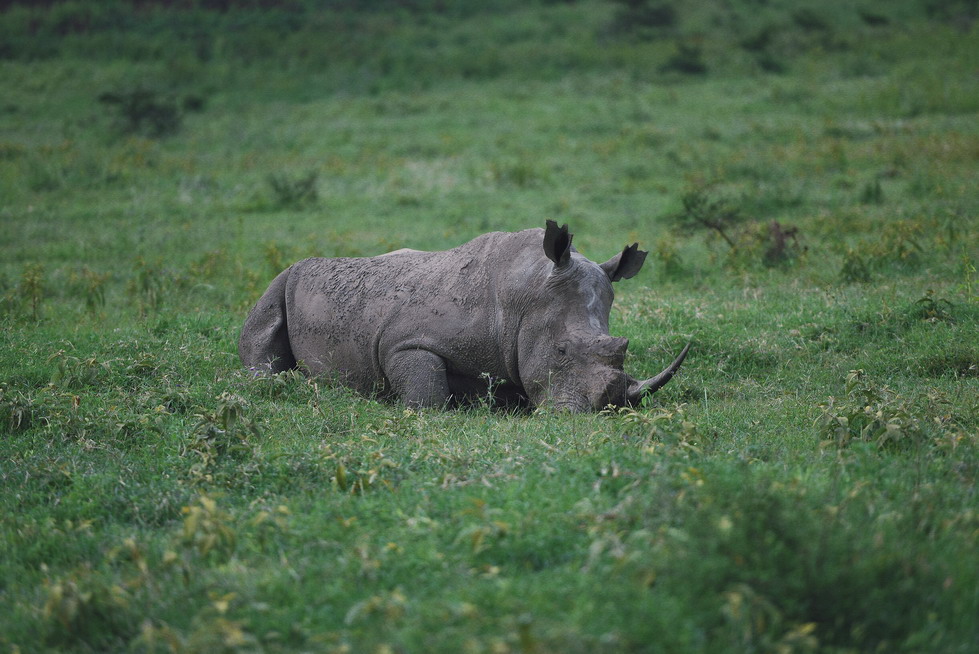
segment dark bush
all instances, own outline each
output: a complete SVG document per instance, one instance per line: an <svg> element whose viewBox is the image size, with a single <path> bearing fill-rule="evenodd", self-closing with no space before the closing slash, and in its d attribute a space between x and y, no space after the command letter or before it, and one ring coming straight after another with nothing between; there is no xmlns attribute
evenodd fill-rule
<svg viewBox="0 0 979 654"><path fill-rule="evenodd" d="M740 45L746 50L753 52L764 52L771 44L775 35L775 27L770 24L763 27L757 32L752 35L745 38L740 41Z"/></svg>
<svg viewBox="0 0 979 654"><path fill-rule="evenodd" d="M755 60L761 69L770 73L786 73L787 67L783 60L769 52L762 52L755 57Z"/></svg>
<svg viewBox="0 0 979 654"><path fill-rule="evenodd" d="M284 174L271 174L267 177L267 181L272 191L275 205L280 208L296 208L316 203L318 196L316 185L319 176L314 170L303 176L294 178Z"/></svg>
<svg viewBox="0 0 979 654"><path fill-rule="evenodd" d="M677 21L677 10L672 4L665 2L651 2L647 0L617 0L623 5L622 16L635 25L645 27L673 27Z"/></svg>
<svg viewBox="0 0 979 654"><path fill-rule="evenodd" d="M956 23L966 27L979 16L979 0L926 0L924 4L926 14L931 18Z"/></svg>
<svg viewBox="0 0 979 654"><path fill-rule="evenodd" d="M705 74L708 69L707 65L703 57L703 51L701 46L697 44L678 42L676 51L660 68L661 72L676 72L686 74Z"/></svg>
<svg viewBox="0 0 979 654"><path fill-rule="evenodd" d="M683 232L690 233L704 229L713 230L733 249L737 247L731 232L746 218L738 202L729 198L713 195L709 187L704 186L690 189L682 197L683 210L672 217L673 222Z"/></svg>
<svg viewBox="0 0 979 654"><path fill-rule="evenodd" d="M174 98L162 96L155 91L143 88L137 88L129 91L105 92L98 97L99 101L105 105L114 108L124 131L131 133L146 134L155 137L168 136L178 131L182 123L182 112Z"/></svg>
<svg viewBox="0 0 979 654"><path fill-rule="evenodd" d="M890 20L887 16L866 10L861 9L857 12L865 24L872 26L881 26L889 24Z"/></svg>
<svg viewBox="0 0 979 654"><path fill-rule="evenodd" d="M665 30L674 27L678 21L678 13L675 6L669 2L650 0L612 0L621 7L616 12L611 28L616 32L633 34L647 32L651 30Z"/></svg>
<svg viewBox="0 0 979 654"><path fill-rule="evenodd" d="M114 109L121 128L126 133L147 135L156 138L172 135L181 129L185 112L202 112L206 103L205 97L191 93L179 99L174 95L139 86L134 89L104 92L98 98L99 102Z"/></svg>

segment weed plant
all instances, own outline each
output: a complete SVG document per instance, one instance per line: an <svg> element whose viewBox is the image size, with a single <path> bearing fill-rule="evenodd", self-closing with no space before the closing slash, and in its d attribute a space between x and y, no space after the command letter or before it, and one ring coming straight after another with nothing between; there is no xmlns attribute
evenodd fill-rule
<svg viewBox="0 0 979 654"><path fill-rule="evenodd" d="M974 2L756 2L296 2L6 2L0 20L0 651L267 652L972 652L979 638L977 473L979 469L979 197L975 183L979 133ZM683 341L694 343L681 375L640 406L592 415L511 412L488 401L465 410L415 412L294 373L256 379L240 367L235 344L243 318L277 272L300 258L453 247L486 231L538 227L550 218L570 223L581 252L601 262L635 240L652 252L642 273L618 288L610 331L631 340L625 367L636 376L655 375Z"/></svg>

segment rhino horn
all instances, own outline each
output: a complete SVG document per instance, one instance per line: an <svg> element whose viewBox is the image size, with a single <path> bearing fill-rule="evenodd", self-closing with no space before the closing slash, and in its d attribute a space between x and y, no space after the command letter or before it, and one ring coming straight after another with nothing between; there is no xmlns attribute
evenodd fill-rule
<svg viewBox="0 0 979 654"><path fill-rule="evenodd" d="M647 393L653 393L668 383L680 367L684 360L689 350L691 344L689 342L672 363L660 373L653 377L642 381L634 381L629 384L627 391L627 399L630 404L638 403L642 396Z"/></svg>

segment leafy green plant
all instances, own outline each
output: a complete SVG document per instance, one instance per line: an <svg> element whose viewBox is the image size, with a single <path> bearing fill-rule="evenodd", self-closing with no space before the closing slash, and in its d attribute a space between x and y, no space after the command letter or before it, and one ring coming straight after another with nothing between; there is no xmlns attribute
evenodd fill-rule
<svg viewBox="0 0 979 654"><path fill-rule="evenodd" d="M135 299L139 315L144 318L148 313L157 311L162 306L166 283L165 276L159 265L151 265L140 256L135 263L135 277L128 282L127 289L129 295Z"/></svg>
<svg viewBox="0 0 979 654"><path fill-rule="evenodd" d="M108 548L98 567L87 563L75 567L65 574L57 575L51 574L47 565L41 565L44 573L42 614L48 644L65 648L80 647L102 651L118 649L137 634L139 609L151 598L155 583L146 550L130 536ZM91 530L91 522L74 523L67 521L61 528L77 535Z"/></svg>
<svg viewBox="0 0 979 654"><path fill-rule="evenodd" d="M231 619L227 615L234 593L223 594L209 593L211 604L194 617L193 628L187 633L183 633L167 624L157 624L149 620L142 624L139 635L130 642L130 650L149 653L164 652L171 654L207 654L217 652L224 654L245 654L263 650L257 637L249 631L248 626L244 621Z"/></svg>
<svg viewBox="0 0 979 654"><path fill-rule="evenodd" d="M480 373L480 377L486 385L486 393L475 399L475 401L481 408L489 410L497 407L497 401L496 392L505 382L505 380L498 379L489 373Z"/></svg>
<svg viewBox="0 0 979 654"><path fill-rule="evenodd" d="M253 446L249 439L260 435L258 426L247 417L245 399L224 391L217 398L217 407L212 411L204 411L195 415L197 423L187 445L188 449L199 456L204 469L210 467L223 457L240 458L251 455Z"/></svg>
<svg viewBox="0 0 979 654"><path fill-rule="evenodd" d="M391 474L400 467L398 463L385 456L383 450L378 450L361 460L354 460L349 457L345 457L337 461L332 481L337 490L354 494L362 494L368 491L382 488L393 489Z"/></svg>
<svg viewBox="0 0 979 654"><path fill-rule="evenodd" d="M29 429L34 424L37 414L37 404L33 396L19 391L13 391L0 387L0 425L5 433L15 433Z"/></svg>
<svg viewBox="0 0 979 654"><path fill-rule="evenodd" d="M186 551L208 561L221 562L228 560L236 549L238 538L231 514L220 507L214 498L206 494L201 494L193 504L183 507L182 512L184 516L181 531L181 541Z"/></svg>
<svg viewBox="0 0 979 654"><path fill-rule="evenodd" d="M865 184L861 193L860 199L863 204L868 204L879 205L884 203L884 194L879 179L874 179L874 180Z"/></svg>
<svg viewBox="0 0 979 654"><path fill-rule="evenodd" d="M688 190L681 196L682 210L673 216L673 221L681 231L690 232L705 229L712 230L733 250L738 248L733 231L747 219L736 201L712 192L709 186L698 186Z"/></svg>
<svg viewBox="0 0 979 654"><path fill-rule="evenodd" d="M390 457L384 448L378 447L365 452L331 455L335 462L334 474L331 480L334 487L339 491L354 494L362 494L368 491L382 489L393 490L399 478L401 465ZM399 438L407 438L415 435L410 426L405 426L401 420L386 420L382 426L368 425L368 432L381 437L392 436ZM401 417L407 417L409 421L416 415L414 411L406 409Z"/></svg>
<svg viewBox="0 0 979 654"><path fill-rule="evenodd" d="M905 399L886 386L880 386L868 380L863 370L852 370L847 376L844 387L844 397L839 400L833 396L820 405L821 415L815 422L825 443L845 447L855 441L870 443L881 449L894 447L903 448L923 443L928 432L914 407Z"/></svg>
<svg viewBox="0 0 979 654"><path fill-rule="evenodd" d="M925 227L920 222L900 220L884 225L877 238L864 240L847 249L844 255L840 276L841 280L848 283L869 281L875 273L896 265L912 268L918 265L926 252L921 239Z"/></svg>
<svg viewBox="0 0 979 654"><path fill-rule="evenodd" d="M651 410L641 410L629 407L621 407L617 409L607 409L601 413L620 425L624 432L624 436L640 448L650 452L664 451L672 455L687 457L693 454L699 454L702 450L702 438L696 423L690 420L686 412L686 405L680 404L670 408L659 408Z"/></svg>
<svg viewBox="0 0 979 654"><path fill-rule="evenodd" d="M502 162L494 162L491 167L491 174L495 183L500 186L513 186L523 189L533 187L543 181L545 177L537 165L527 158L521 158Z"/></svg>
<svg viewBox="0 0 979 654"><path fill-rule="evenodd" d="M968 255L963 255L960 264L960 273L962 281L958 284L957 289L965 298L967 302L974 303L979 303L979 279L977 279L977 268Z"/></svg>
<svg viewBox="0 0 979 654"><path fill-rule="evenodd" d="M880 237L872 242L868 248L870 255L882 265L889 263L901 263L911 265L917 264L925 251L921 241L921 237L924 231L924 226L919 222L901 220L887 224L881 231Z"/></svg>
<svg viewBox="0 0 979 654"><path fill-rule="evenodd" d="M778 606L747 583L737 583L723 593L724 601L721 612L725 620L723 631L727 641L746 651L750 651L756 648L790 654L819 651L819 642L816 636L818 625L814 621L792 626L786 625L785 616Z"/></svg>
<svg viewBox="0 0 979 654"><path fill-rule="evenodd" d="M276 275L283 270L285 266L285 262L283 254L281 250L277 244L273 242L269 242L266 246L264 252L266 261L268 262L270 270Z"/></svg>
<svg viewBox="0 0 979 654"><path fill-rule="evenodd" d="M945 298L936 296L935 292L930 288L923 296L914 302L919 318L931 322L954 322L953 309L953 304Z"/></svg>
<svg viewBox="0 0 979 654"><path fill-rule="evenodd" d="M190 278L205 283L214 278L229 262L229 258L225 249L219 248L205 253L198 259L189 265L188 272Z"/></svg>
<svg viewBox="0 0 979 654"><path fill-rule="evenodd" d="M860 251L852 248L848 248L845 253L839 275L840 279L845 283L865 283L870 281L872 277L871 269L865 257L861 255Z"/></svg>
<svg viewBox="0 0 979 654"><path fill-rule="evenodd" d="M407 598L402 589L396 588L388 592L378 594L356 603L348 610L343 620L348 626L360 622L379 618L386 622L398 622L405 616L409 603Z"/></svg>
<svg viewBox="0 0 979 654"><path fill-rule="evenodd" d="M23 301L29 305L31 318L34 322L38 322L41 317L41 307L45 292L45 281L44 268L43 264L37 263L25 266L21 279L19 287L19 293Z"/></svg>
<svg viewBox="0 0 979 654"><path fill-rule="evenodd" d="M253 380L264 396L270 399L279 400L304 395L303 391L311 390L315 382L296 369L291 369L277 374L258 377Z"/></svg>
<svg viewBox="0 0 979 654"><path fill-rule="evenodd" d="M109 274L95 272L84 265L80 271L73 271L69 278L69 283L78 289L78 294L84 297L86 310L94 314L103 310L106 303L106 284L110 278Z"/></svg>
<svg viewBox="0 0 979 654"><path fill-rule="evenodd" d="M116 632L125 630L130 621L131 600L130 593L122 586L87 566L83 566L62 577L45 580L42 614L47 624L47 639L50 644L64 645L74 642L88 643L97 648L112 641Z"/></svg>
<svg viewBox="0 0 979 654"><path fill-rule="evenodd" d="M64 349L60 349L48 357L48 363L55 363L55 369L49 382L52 387L63 389L79 389L96 383L99 378L108 373L111 369L110 363L106 361L100 361L97 356L81 357L67 354Z"/></svg>
<svg viewBox="0 0 979 654"><path fill-rule="evenodd" d="M465 544L470 547L473 554L479 554L496 545L502 540L506 538L511 529L511 525L504 521L499 519L501 511L497 508L491 507L483 500L477 498L472 500L471 505L461 512L466 518L467 525L459 531L454 542L458 544Z"/></svg>
<svg viewBox="0 0 979 654"><path fill-rule="evenodd" d="M676 241L668 235L663 235L656 243L652 251L653 256L659 263L664 273L668 276L677 276L683 273L685 269L684 263L681 255L680 255Z"/></svg>
<svg viewBox="0 0 979 654"><path fill-rule="evenodd" d="M285 504L279 504L273 507L269 505L259 509L249 521L248 525L257 542L260 549L266 551L271 543L281 541L281 537L288 534L290 529L291 512Z"/></svg>

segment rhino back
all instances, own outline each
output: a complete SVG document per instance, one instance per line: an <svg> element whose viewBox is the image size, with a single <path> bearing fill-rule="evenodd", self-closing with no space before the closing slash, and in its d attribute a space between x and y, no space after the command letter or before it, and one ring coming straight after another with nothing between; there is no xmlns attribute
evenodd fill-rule
<svg viewBox="0 0 979 654"><path fill-rule="evenodd" d="M289 337L296 360L302 362L314 374L335 374L345 383L366 392L384 389L384 359L400 349L426 349L442 357L453 374L476 377L485 372L500 378L511 378L506 334L514 312L508 301L516 284L514 276L522 277L540 250L539 229L524 232L486 234L456 248L440 252L400 251L372 258L313 258L294 264L286 290Z"/></svg>

